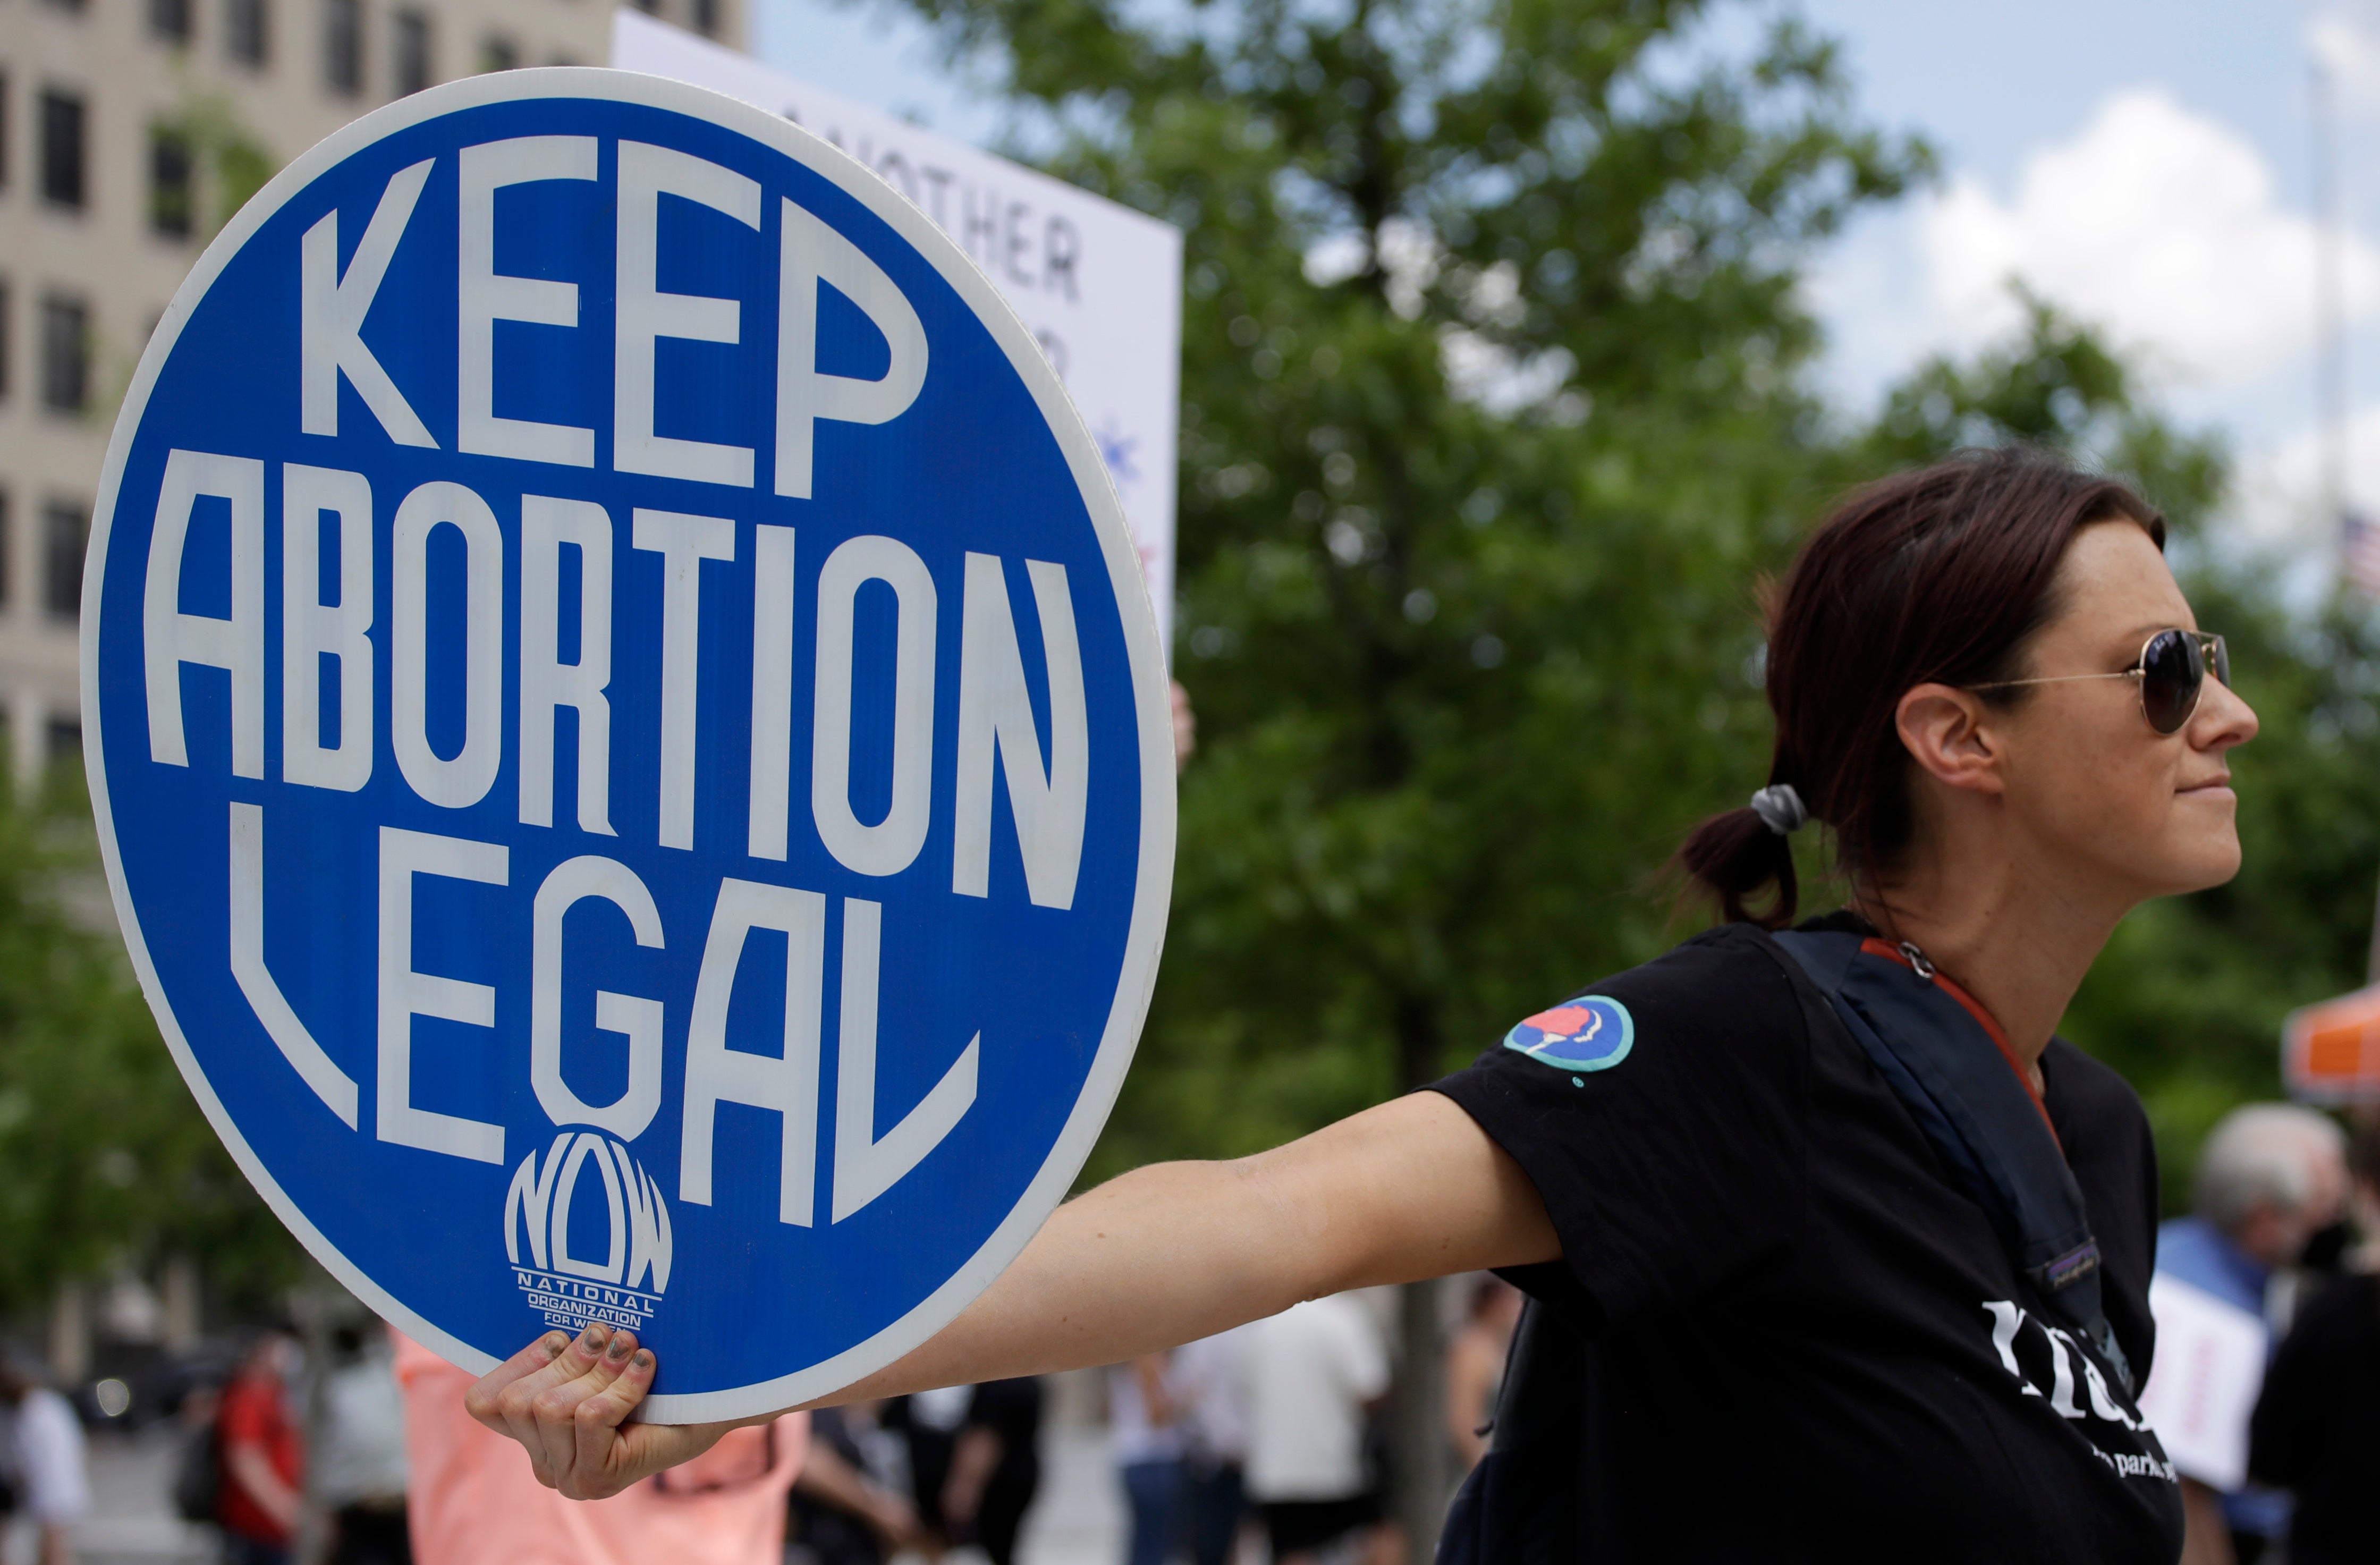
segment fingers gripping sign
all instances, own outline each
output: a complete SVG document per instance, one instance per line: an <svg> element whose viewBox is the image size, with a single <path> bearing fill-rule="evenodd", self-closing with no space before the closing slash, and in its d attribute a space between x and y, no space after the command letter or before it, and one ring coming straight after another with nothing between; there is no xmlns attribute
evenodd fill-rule
<svg viewBox="0 0 2380 1565"><path fill-rule="evenodd" d="M650 1474L689 1460L709 1449L733 1425L664 1425L628 1422L652 1383L656 1358L629 1333L597 1324L572 1339L556 1330L532 1343L480 1379L467 1395L467 1406L476 1420L522 1444L540 1482L571 1498L590 1499L613 1496Z"/></svg>

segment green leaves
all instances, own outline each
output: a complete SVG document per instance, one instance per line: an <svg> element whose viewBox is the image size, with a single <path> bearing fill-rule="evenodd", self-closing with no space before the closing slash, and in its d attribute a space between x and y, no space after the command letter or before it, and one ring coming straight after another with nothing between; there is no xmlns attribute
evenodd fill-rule
<svg viewBox="0 0 2380 1565"><path fill-rule="evenodd" d="M1788 26L1730 60L1708 42L1699 4L1365 0L1349 7L1216 0L1160 26L1123 6L921 0L957 51L996 46L1018 95L1068 128L1052 170L1182 224L1187 247L1178 671L1197 703L1205 748L1184 778L1182 846L1167 965L1139 1061L1093 1174L1155 1156L1262 1146L1457 1065L1522 1014L1676 938L1653 879L1687 826L1755 787L1767 770L1754 582L1784 563L1803 522L1850 469L1800 382L1816 333L1793 296L1802 253L1853 209L1923 175L1927 154L1854 123L1828 46Z"/></svg>
<svg viewBox="0 0 2380 1565"><path fill-rule="evenodd" d="M262 1293L292 1274L298 1250L233 1166L179 1078L130 972L108 910L79 775L62 764L37 797L18 797L0 788L0 1304L16 1309L42 1304L60 1279L145 1265L167 1253L203 1257L212 1281L234 1292Z"/></svg>

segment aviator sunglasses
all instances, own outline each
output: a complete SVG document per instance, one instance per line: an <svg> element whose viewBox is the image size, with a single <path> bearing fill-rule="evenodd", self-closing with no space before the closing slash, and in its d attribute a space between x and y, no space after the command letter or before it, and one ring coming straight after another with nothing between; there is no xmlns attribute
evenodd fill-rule
<svg viewBox="0 0 2380 1565"><path fill-rule="evenodd" d="M2218 681L2229 687L2230 671L2227 645L2222 636L2174 628L2156 631L2143 645L2138 661L2127 669L2109 673L2055 676L1994 682L1968 687L1984 690L2107 678L2131 678L2138 681L2143 715L2158 735L2170 735L2180 730L2195 713L2210 667Z"/></svg>

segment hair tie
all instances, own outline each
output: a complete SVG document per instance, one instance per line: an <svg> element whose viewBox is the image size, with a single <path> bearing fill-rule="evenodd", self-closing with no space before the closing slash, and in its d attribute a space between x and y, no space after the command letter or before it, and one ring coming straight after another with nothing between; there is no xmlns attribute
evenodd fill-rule
<svg viewBox="0 0 2380 1565"><path fill-rule="evenodd" d="M1797 791L1791 784L1778 783L1762 788L1752 795L1749 807L1771 831L1780 836L1788 836L1803 825L1808 818L1808 811Z"/></svg>

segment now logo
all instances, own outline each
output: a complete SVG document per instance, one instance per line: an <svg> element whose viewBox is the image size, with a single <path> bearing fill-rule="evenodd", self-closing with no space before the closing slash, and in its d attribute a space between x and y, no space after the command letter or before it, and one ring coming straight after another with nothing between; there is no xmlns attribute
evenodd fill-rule
<svg viewBox="0 0 2380 1565"><path fill-rule="evenodd" d="M505 1196L504 1228L507 1259L517 1267L521 1261L520 1241L525 1231L531 1262L537 1269L635 1288L649 1281L655 1295L667 1289L674 1244L667 1207L652 1179L637 1165L625 1147L593 1133L565 1131L556 1137L541 1162L533 1149L516 1171ZM571 1217L581 1174L591 1166L601 1183L608 1218L608 1244L601 1258L574 1256L570 1250Z"/></svg>
<svg viewBox="0 0 2380 1565"><path fill-rule="evenodd" d="M517 1284L528 1304L549 1324L575 1332L594 1322L640 1330L649 1323L669 1281L674 1244L667 1207L655 1182L637 1165L625 1146L593 1133L563 1131L541 1159L533 1149L515 1171L503 1207L504 1245ZM571 1235L582 1179L591 1170L604 1207L606 1241L601 1258L573 1254ZM527 1241L528 1263L523 1265L523 1238Z"/></svg>

